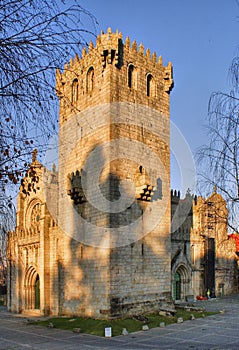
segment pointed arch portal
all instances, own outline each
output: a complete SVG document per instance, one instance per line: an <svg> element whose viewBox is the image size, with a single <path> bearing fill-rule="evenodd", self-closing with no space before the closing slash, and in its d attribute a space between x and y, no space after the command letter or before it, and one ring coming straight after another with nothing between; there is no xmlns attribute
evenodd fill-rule
<svg viewBox="0 0 239 350"><path fill-rule="evenodd" d="M40 279L39 275L36 270L33 266L30 266L27 270L25 276L25 282L24 286L25 292L25 309L40 309Z"/></svg>
<svg viewBox="0 0 239 350"><path fill-rule="evenodd" d="M173 299L176 300L180 300L181 298L181 275L177 272L175 272L174 277L173 294Z"/></svg>
<svg viewBox="0 0 239 350"><path fill-rule="evenodd" d="M189 272L185 265L180 265L176 270L173 276L173 299L176 300L181 300L185 299L186 295L189 294L190 294L190 281Z"/></svg>

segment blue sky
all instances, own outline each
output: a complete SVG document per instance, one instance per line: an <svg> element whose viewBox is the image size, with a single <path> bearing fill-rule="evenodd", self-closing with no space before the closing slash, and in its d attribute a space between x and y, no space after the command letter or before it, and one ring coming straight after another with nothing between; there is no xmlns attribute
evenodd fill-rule
<svg viewBox="0 0 239 350"><path fill-rule="evenodd" d="M201 144L207 142L204 126L207 121L207 111L208 101L211 93L217 91L228 91L230 87L228 80L228 71L230 63L237 50L239 43L239 6L235 0L150 0L146 1L126 0L117 1L107 0L82 0L81 5L95 15L99 24L97 28L98 32L111 27L113 31L117 29L122 32L124 40L127 35L138 43L143 42L145 49L150 48L151 52L155 51L158 56L162 55L164 64L171 60L173 66L175 86L171 94L171 119L181 131L188 143L193 154ZM180 188L180 183L176 181L176 176L172 176L172 187Z"/></svg>

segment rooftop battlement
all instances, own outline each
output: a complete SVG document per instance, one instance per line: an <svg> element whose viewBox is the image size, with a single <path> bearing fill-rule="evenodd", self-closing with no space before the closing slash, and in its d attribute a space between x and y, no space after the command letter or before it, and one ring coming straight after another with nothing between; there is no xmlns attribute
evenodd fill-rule
<svg viewBox="0 0 239 350"><path fill-rule="evenodd" d="M95 47L91 40L88 46L88 52L86 47L83 48L81 54L81 59L80 59L78 54L67 63L64 65L64 69L62 74L58 68L57 73L57 78L70 70L74 70L78 66L79 62L83 59L88 55L91 55L94 50L101 54L102 58L102 66L105 67L105 63L112 64L112 58L110 54L114 51L115 61L116 67L119 63L118 59L120 52L120 44L124 46L124 50L130 51L134 53L138 53L149 61L156 65L163 66L162 56L157 57L156 51L152 53L148 47L145 51L143 43L140 43L139 46L135 40L131 43L130 38L127 36L123 45L123 41L122 33L117 30L114 34L109 27L107 31L106 35L102 30L100 36L99 34L97 38ZM168 62L167 66L164 68L172 69L172 63ZM108 60L105 60L106 56L108 56Z"/></svg>
<svg viewBox="0 0 239 350"><path fill-rule="evenodd" d="M145 50L143 44L138 45L135 41L131 42L128 36L123 43L122 33L117 30L114 34L109 27L106 34L103 32L97 37L95 46L91 40L87 49L84 47L81 53L81 58L77 55L65 64L63 71L56 70L56 90L61 102L60 108L61 120L68 118L70 114L82 111L87 108L100 104L114 102L132 102L147 105L160 111L169 116L169 106L168 97L163 94L169 94L173 87L172 66L170 61L167 66L163 66L163 61L161 56L157 57L155 52L151 53L149 49ZM160 106L165 106L165 111L161 110Z"/></svg>

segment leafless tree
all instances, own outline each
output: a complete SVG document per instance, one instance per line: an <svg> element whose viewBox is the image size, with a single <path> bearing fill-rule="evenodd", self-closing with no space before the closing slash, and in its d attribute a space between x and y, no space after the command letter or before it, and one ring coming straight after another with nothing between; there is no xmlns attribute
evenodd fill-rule
<svg viewBox="0 0 239 350"><path fill-rule="evenodd" d="M2 190L8 182L18 183L29 163L33 148L38 148L39 155L45 148L48 140L57 127L57 99L55 93L55 68L61 68L73 56L81 51L81 46L87 44L87 39L94 36L96 20L90 13L81 7L78 0L67 1L61 0L0 0L0 108L1 112L0 125L0 184Z"/></svg>
<svg viewBox="0 0 239 350"><path fill-rule="evenodd" d="M212 94L209 102L208 115L209 119L208 126L208 144L201 147L198 153L199 169L199 185L204 194L209 194L215 185L227 203L227 207L229 212L228 225L232 231L239 232L239 224L238 220L239 208L239 93L239 58L238 56L233 59L229 73L232 90L228 93L218 92Z"/></svg>
<svg viewBox="0 0 239 350"><path fill-rule="evenodd" d="M55 74L56 68L62 69L63 65L86 45L88 40L92 39L95 35L96 20L93 15L81 7L78 0L65 1L61 0L0 0L0 145L0 270L5 267L5 248L7 231L14 228L14 221L15 215L9 194L9 186L18 184L31 162L31 154L34 148L38 148L38 154L41 155L47 147L48 140L57 129L58 103L55 91Z"/></svg>
<svg viewBox="0 0 239 350"><path fill-rule="evenodd" d="M6 243L7 233L10 231L15 229L15 219L16 215L15 208L10 198L7 198L5 194L2 192L0 194L0 296L4 289L4 288L6 284L7 264L6 255Z"/></svg>

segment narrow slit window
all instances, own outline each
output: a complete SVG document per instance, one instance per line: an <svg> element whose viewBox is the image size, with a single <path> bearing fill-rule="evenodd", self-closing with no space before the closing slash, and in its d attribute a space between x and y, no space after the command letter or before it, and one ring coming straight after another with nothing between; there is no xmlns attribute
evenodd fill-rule
<svg viewBox="0 0 239 350"><path fill-rule="evenodd" d="M136 91L136 86L137 74L136 69L133 64L130 64L128 67L128 87L132 89L135 89Z"/></svg>
<svg viewBox="0 0 239 350"><path fill-rule="evenodd" d="M78 79L74 79L72 85L72 103L73 103L77 102L78 98Z"/></svg>
<svg viewBox="0 0 239 350"><path fill-rule="evenodd" d="M128 68L128 87L131 88L132 88L133 84L133 73L134 67L131 63Z"/></svg>
<svg viewBox="0 0 239 350"><path fill-rule="evenodd" d="M148 74L147 77L147 95L148 97L152 96L152 86L153 76L150 74Z"/></svg>
<svg viewBox="0 0 239 350"><path fill-rule="evenodd" d="M94 86L94 68L92 67L90 67L87 73L87 92L91 92L93 90Z"/></svg>

